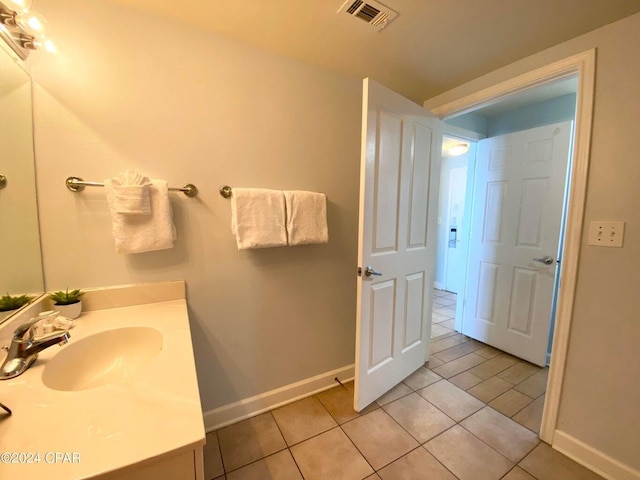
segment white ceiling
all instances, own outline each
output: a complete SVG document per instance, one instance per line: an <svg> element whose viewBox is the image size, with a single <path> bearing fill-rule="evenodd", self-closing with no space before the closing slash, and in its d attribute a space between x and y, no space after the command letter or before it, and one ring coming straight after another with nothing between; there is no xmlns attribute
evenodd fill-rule
<svg viewBox="0 0 640 480"><path fill-rule="evenodd" d="M383 0L382 3L400 13L382 32L373 31L365 22L344 13L336 14L344 0L185 0L109 0L133 8L171 18L237 39L243 42L358 78L371 77L419 103L456 86L521 58L640 11L640 0Z"/></svg>

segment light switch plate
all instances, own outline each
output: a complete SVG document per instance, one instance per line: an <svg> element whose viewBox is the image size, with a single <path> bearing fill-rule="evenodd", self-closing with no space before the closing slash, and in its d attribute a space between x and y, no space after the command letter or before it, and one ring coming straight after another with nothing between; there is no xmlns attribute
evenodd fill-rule
<svg viewBox="0 0 640 480"><path fill-rule="evenodd" d="M623 247L624 230L625 222L621 221L592 221L590 224L588 238L588 245L608 247Z"/></svg>

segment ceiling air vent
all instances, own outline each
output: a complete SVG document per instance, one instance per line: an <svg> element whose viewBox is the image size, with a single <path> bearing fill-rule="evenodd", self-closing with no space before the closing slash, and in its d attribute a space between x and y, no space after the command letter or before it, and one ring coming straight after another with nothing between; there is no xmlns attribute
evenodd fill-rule
<svg viewBox="0 0 640 480"><path fill-rule="evenodd" d="M394 11L374 0L347 0L338 11L338 13L344 12L354 17L356 17L368 23L370 26L379 31L386 27L388 23L394 19L398 14Z"/></svg>

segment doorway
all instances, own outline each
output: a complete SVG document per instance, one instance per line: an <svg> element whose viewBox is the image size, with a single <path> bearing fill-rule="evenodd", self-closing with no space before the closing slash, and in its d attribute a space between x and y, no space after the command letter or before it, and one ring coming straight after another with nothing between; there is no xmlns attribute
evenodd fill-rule
<svg viewBox="0 0 640 480"><path fill-rule="evenodd" d="M513 78L463 97L445 103L425 105L437 115L446 120L495 103L500 99L511 98L520 93L526 92L533 88L575 75L578 79L575 132L572 148L573 161L568 174L570 184L569 197L566 208L566 219L562 262L560 266L563 281L558 290L552 357L541 423L540 438L548 443L552 443L557 420L565 367L576 286L578 259L580 249L585 202L594 89L595 67L595 50L590 50L525 73Z"/></svg>
<svg viewBox="0 0 640 480"><path fill-rule="evenodd" d="M470 115L481 119L482 133L488 137L478 142L477 156L466 154L454 156L450 153L462 146L477 145L471 142L456 144L454 137L444 138L440 191L438 251L435 288L459 295L460 302L454 312L435 310L432 338L453 328L450 320L441 323L443 313L456 317L454 330L541 366L548 362L549 328L553 314L552 302L559 272L561 237L572 127L575 116L577 82L575 76L536 89L519 98L510 98L508 109L499 104L453 120L463 121ZM471 174L467 185L456 183L456 173L468 171L469 162ZM463 213L455 211L459 204L465 209ZM472 227L475 232L473 238L468 238Z"/></svg>

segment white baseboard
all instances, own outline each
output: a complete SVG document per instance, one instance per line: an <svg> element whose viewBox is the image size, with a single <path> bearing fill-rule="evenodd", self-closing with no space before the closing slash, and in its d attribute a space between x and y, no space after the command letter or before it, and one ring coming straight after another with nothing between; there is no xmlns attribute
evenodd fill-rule
<svg viewBox="0 0 640 480"><path fill-rule="evenodd" d="M355 364L327 372L251 397L204 412L205 431L209 432L242 420L252 417L270 410L334 387L338 385L334 378L338 377L342 383L353 380Z"/></svg>
<svg viewBox="0 0 640 480"><path fill-rule="evenodd" d="M555 430L553 440L553 448L608 480L640 480L640 471L636 470L616 460L562 431Z"/></svg>

